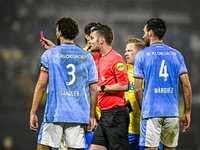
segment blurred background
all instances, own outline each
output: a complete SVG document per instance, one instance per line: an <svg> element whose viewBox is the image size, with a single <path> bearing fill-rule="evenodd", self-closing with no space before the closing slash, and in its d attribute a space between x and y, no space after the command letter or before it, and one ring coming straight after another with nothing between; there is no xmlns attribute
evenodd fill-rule
<svg viewBox="0 0 200 150"><path fill-rule="evenodd" d="M200 150L200 144L199 140L200 128L199 129L200 121L199 117L200 111L200 101L199 97L200 89L200 78L198 74L200 67L200 8L200 0L100 0L11 0L0 0L0 17L1 21L0 28L0 115L0 144L8 145L13 143L13 150L32 150L36 149L37 135L29 130L29 114L34 90L39 74L39 66L40 58L44 50L40 43L40 31L44 31L44 37L56 43L55 28L55 22L60 18L64 16L76 19L80 26L80 33L74 42L83 48L85 46L84 35L84 27L91 22L98 22L109 25L113 29L115 36L113 44L113 49L120 53L124 57L125 42L130 38L138 38L142 39L143 33L143 28L147 20L153 17L158 17L164 19L168 25L168 29L164 39L164 43L180 51L184 57L186 65L188 69L193 92L192 111L192 120L191 125L185 134L181 133L182 129L180 129L179 144L176 150ZM46 97L45 95L37 112L40 124L42 120ZM180 87L180 113L183 114L183 105L182 92Z"/></svg>

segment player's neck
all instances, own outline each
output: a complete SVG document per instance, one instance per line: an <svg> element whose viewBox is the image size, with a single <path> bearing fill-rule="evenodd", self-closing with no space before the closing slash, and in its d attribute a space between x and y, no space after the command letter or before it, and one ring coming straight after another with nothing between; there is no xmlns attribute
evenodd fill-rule
<svg viewBox="0 0 200 150"><path fill-rule="evenodd" d="M61 38L60 41L61 44L66 43L73 43L73 40L72 40Z"/></svg>
<svg viewBox="0 0 200 150"><path fill-rule="evenodd" d="M150 41L150 45L157 43L163 43L163 41L158 39L159 38L154 38Z"/></svg>

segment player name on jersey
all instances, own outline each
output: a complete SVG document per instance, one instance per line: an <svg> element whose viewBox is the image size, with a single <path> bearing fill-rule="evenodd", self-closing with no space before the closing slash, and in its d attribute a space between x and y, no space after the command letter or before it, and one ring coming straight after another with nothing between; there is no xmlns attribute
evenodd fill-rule
<svg viewBox="0 0 200 150"><path fill-rule="evenodd" d="M82 59L86 59L87 57L88 56L82 55L75 55L63 54L59 54L61 55L57 54L56 53L55 58L70 58L74 59L75 58Z"/></svg>
<svg viewBox="0 0 200 150"><path fill-rule="evenodd" d="M160 88L154 88L154 93L173 93L173 89L175 89L170 87L166 88L162 88L158 87Z"/></svg>
<svg viewBox="0 0 200 150"><path fill-rule="evenodd" d="M151 52L145 53L148 55L146 56L153 55L171 55L175 56L177 54L174 52L166 52L156 51L158 52L153 52L149 53Z"/></svg>
<svg viewBox="0 0 200 150"><path fill-rule="evenodd" d="M79 91L62 91L60 92L61 96L79 96Z"/></svg>

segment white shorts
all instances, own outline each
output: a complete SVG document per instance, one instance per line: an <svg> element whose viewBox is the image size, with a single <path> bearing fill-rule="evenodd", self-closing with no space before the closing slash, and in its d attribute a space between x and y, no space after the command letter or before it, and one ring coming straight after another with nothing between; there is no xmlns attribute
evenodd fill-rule
<svg viewBox="0 0 200 150"><path fill-rule="evenodd" d="M143 119L141 120L140 139L139 144L140 146L151 147L158 147L159 145L160 140L162 144L168 147L175 147L178 145L179 129L179 118L177 117L160 117L158 118L151 118Z"/></svg>
<svg viewBox="0 0 200 150"><path fill-rule="evenodd" d="M64 145L71 148L77 148L77 149L81 148L85 148L85 141L84 130L84 126L83 124L71 123L61 123L63 122L55 123L48 123L42 122L42 123L38 137L38 143L42 145L46 145L51 147L58 148L61 144L61 138L63 133L64 139Z"/></svg>

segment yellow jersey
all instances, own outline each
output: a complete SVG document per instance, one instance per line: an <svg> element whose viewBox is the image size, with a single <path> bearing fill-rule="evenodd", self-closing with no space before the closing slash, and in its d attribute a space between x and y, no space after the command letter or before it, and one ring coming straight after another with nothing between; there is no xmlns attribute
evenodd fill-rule
<svg viewBox="0 0 200 150"><path fill-rule="evenodd" d="M134 88L134 83L133 70L134 72L133 67L133 65L129 64L126 64L130 83L129 91L125 92L125 96L126 100L130 100L131 103L134 111L129 114L130 116L129 133L136 134L140 134L140 120L141 112L139 108L138 104L135 97ZM143 90L144 88L144 83L143 85Z"/></svg>
<svg viewBox="0 0 200 150"><path fill-rule="evenodd" d="M86 51L90 52L93 56L96 52L91 52L91 49L87 46L86 45L83 49Z"/></svg>

